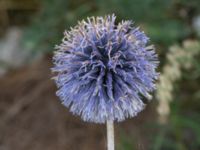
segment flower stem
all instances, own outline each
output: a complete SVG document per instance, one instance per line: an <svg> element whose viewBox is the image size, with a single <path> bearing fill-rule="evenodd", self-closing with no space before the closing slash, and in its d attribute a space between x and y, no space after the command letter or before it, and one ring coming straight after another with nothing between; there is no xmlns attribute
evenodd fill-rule
<svg viewBox="0 0 200 150"><path fill-rule="evenodd" d="M114 150L114 125L113 121L108 120L107 123L107 150Z"/></svg>

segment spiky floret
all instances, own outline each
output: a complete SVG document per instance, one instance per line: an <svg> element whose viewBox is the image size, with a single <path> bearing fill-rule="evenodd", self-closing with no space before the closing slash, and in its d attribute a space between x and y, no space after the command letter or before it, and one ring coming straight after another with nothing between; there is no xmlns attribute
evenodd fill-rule
<svg viewBox="0 0 200 150"><path fill-rule="evenodd" d="M116 25L115 22L115 15L102 17L92 17L82 21L76 26L69 31L65 31L62 43L56 48L58 49L53 57L54 63L53 71L57 72L55 80L58 87L57 96L59 96L63 104L68 107L73 114L80 115L83 120L91 122L101 123L105 123L106 120L111 120L122 121L126 118L133 117L142 111L145 105L141 98L143 96L149 99L150 95L149 92L152 92L155 88L154 80L159 76L156 71L158 60L153 46L147 46L149 39L146 35L137 28L133 27L132 21L123 21Z"/></svg>

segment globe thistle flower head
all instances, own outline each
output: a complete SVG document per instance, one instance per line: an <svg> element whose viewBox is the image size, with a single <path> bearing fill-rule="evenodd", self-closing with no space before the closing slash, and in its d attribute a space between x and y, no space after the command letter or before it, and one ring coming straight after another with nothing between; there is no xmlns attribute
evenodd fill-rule
<svg viewBox="0 0 200 150"><path fill-rule="evenodd" d="M58 49L53 57L54 63L53 71L57 72L55 80L58 87L57 96L59 96L63 104L70 109L73 114L80 115L83 120L86 121L100 123L105 123L105 120L122 121L126 118L136 116L146 106L142 99L144 96L148 99L151 97L149 93L155 89L155 80L158 76L156 70L158 63L157 57L153 46L149 46L147 45L149 38L137 28L134 27L131 21L123 21L118 24L115 23L115 15L102 17L92 17L82 21L76 26L69 31L64 32L64 37L61 44L55 48Z"/></svg>

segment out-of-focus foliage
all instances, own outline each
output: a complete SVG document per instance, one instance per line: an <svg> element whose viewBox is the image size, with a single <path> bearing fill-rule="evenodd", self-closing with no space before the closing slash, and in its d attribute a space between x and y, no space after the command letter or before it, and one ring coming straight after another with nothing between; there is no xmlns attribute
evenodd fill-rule
<svg viewBox="0 0 200 150"><path fill-rule="evenodd" d="M37 14L33 20L33 23L26 29L23 41L26 47L34 52L54 51L54 45L59 42L63 35L64 30L69 29L70 25L74 25L77 21L77 20L81 18L87 14L92 10L92 7L89 2L80 2L75 3L71 0L72 1L60 0L45 0L41 2L41 9L39 13Z"/></svg>
<svg viewBox="0 0 200 150"><path fill-rule="evenodd" d="M157 87L158 88L156 92L156 97L159 101L158 110L159 115L160 115L159 119L161 123L165 123L170 112L170 108L169 105L170 103L173 99L173 93L175 81L176 81L182 77L182 69L191 69L193 66L194 68L193 61L196 55L200 54L200 43L196 41L191 41L187 40L189 41L184 41L183 46L184 47L181 47L177 45L171 46L169 51L167 54L167 62L164 66L163 68L163 72L160 76L160 80Z"/></svg>
<svg viewBox="0 0 200 150"><path fill-rule="evenodd" d="M175 101L173 101L171 105L171 116L168 124L160 126L157 127L158 131L154 134L153 139L151 146L151 150L169 150L167 149L174 150L199 150L200 148L200 118L199 120L200 115L196 113L191 114L187 114L182 110L181 109L179 102Z"/></svg>
<svg viewBox="0 0 200 150"><path fill-rule="evenodd" d="M179 0L175 1L171 0L167 1L155 0L147 0L143 1L139 0L98 0L94 1L88 0L67 1L63 0L43 0L41 6L41 11L36 15L32 25L27 29L24 37L25 45L30 49L34 51L53 51L53 45L58 42L62 35L64 29L69 29L69 25L74 25L80 19L93 15L102 15L114 13L118 16L118 20L125 19L131 19L143 28L151 38L155 42L165 46L195 35L191 26L192 21L193 17L199 13L200 7L200 0L185 1L187 0Z"/></svg>
<svg viewBox="0 0 200 150"><path fill-rule="evenodd" d="M200 43L196 41L184 41L183 46L181 47L177 45L172 46L167 54L167 61L163 68L163 72L160 78L160 83L158 84L157 97L159 104L158 111L160 115L159 119L163 125L159 126L159 131L156 135L154 140L154 144L152 144L152 149L155 150L165 149L176 150L180 149L185 150L191 149L192 150L196 150L200 149L200 115L198 111L200 107L199 97L200 91L199 92L200 72L200 60L199 62L200 54ZM182 81L175 82L179 79Z"/></svg>
<svg viewBox="0 0 200 150"><path fill-rule="evenodd" d="M173 42L174 40L181 39L189 35L190 34L189 29L187 25L183 23L183 20L179 19L175 19L179 16L174 16L173 12L173 7L176 7L176 3L171 0L167 1L155 0L148 0L144 1L136 0L131 1L127 0L123 1L119 0L113 0L108 2L99 0L100 7L106 9L108 13L112 12L113 11L123 18L131 19L140 24L144 27L153 40L154 41L164 44L169 44Z"/></svg>
<svg viewBox="0 0 200 150"><path fill-rule="evenodd" d="M135 150L136 144L137 146L136 142L136 138L132 136L132 137L129 136L128 138L127 135L122 134L124 133L121 133L120 142L121 143L117 144L117 150Z"/></svg>

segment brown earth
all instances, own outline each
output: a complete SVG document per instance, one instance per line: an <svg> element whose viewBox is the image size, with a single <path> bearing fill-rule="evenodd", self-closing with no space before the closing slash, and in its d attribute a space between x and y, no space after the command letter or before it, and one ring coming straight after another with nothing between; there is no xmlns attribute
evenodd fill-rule
<svg viewBox="0 0 200 150"><path fill-rule="evenodd" d="M49 57L47 57L36 63L8 73L6 76L0 79L0 150L106 150L106 132L105 125L101 125L83 122L80 118L74 116L63 106L55 95L56 87L52 80L50 79L52 76L49 69L52 65ZM117 123L115 127L117 148L121 150L119 143L124 134L131 141L137 139L136 145L138 150L146 150L147 146L150 141L146 137L147 131L149 131L148 127L143 125L152 122L152 118L155 118L155 113L152 113L153 104L150 102L150 107L133 119L129 119L122 123Z"/></svg>

